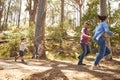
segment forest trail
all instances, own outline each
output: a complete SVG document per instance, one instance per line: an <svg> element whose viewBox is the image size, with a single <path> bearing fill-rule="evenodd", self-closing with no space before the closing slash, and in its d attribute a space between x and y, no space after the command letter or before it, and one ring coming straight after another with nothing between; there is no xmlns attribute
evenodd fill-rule
<svg viewBox="0 0 120 80"><path fill-rule="evenodd" d="M98 70L93 70L92 71L91 66L93 62L94 61L87 60L89 61L83 61L88 65L82 66L75 65L77 64L77 60L73 61L57 60L43 60L37 61L34 59L26 59L27 64L24 64L19 61L21 60L19 60L16 62L14 62L14 59L5 59L7 60L0 59L0 69L1 67L0 74L0 80L120 80L120 59L117 59L115 58L111 61L102 61L101 64L102 67Z"/></svg>

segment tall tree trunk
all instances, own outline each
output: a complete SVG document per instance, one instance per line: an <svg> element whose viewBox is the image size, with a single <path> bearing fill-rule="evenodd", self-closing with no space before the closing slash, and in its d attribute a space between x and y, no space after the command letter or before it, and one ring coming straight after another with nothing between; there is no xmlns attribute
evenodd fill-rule
<svg viewBox="0 0 120 80"><path fill-rule="evenodd" d="M52 17L51 15L52 20L52 24L56 23L55 22L54 18L55 20L54 10L52 10L52 15L51 13Z"/></svg>
<svg viewBox="0 0 120 80"><path fill-rule="evenodd" d="M79 5L79 10L80 8L79 12L79 16L80 22L80 28L82 25L82 20L81 22L82 16L82 5Z"/></svg>
<svg viewBox="0 0 120 80"><path fill-rule="evenodd" d="M1 22L3 10L2 2L0 0L0 30L2 30L1 26Z"/></svg>
<svg viewBox="0 0 120 80"><path fill-rule="evenodd" d="M61 0L61 25L60 26L63 32L64 20L64 0ZM60 43L60 48L62 48L62 38L61 36ZM61 34L62 34L62 33L61 32Z"/></svg>
<svg viewBox="0 0 120 80"><path fill-rule="evenodd" d="M20 0L20 7L18 19L18 29L20 26L20 22L21 10L22 4L22 0Z"/></svg>
<svg viewBox="0 0 120 80"><path fill-rule="evenodd" d="M8 2L8 4L7 15L6 14L5 25L6 30L7 28L7 26L9 25L7 25L9 13L10 12L11 0Z"/></svg>
<svg viewBox="0 0 120 80"><path fill-rule="evenodd" d="M44 42L44 45L45 45L45 42L44 41L46 40L44 39L45 37L46 0L39 0L39 5L38 5L38 13L37 13L36 30L35 30L35 43L34 44L35 44L35 49L37 54L38 45L41 44L42 40ZM43 54L43 57L46 58L46 55L45 54ZM43 52L43 53L45 53Z"/></svg>
<svg viewBox="0 0 120 80"><path fill-rule="evenodd" d="M107 16L107 7L106 0L100 0L100 15L103 16ZM111 48L110 39L108 35L106 34L105 33L107 44L108 47ZM109 59L107 60L112 59L112 52L110 55L105 58L105 59Z"/></svg>
<svg viewBox="0 0 120 80"><path fill-rule="evenodd" d="M32 24L33 23L35 23L36 11L37 13L38 0L33 0L33 7L32 4L32 0L27 0L29 8L29 19L30 17L29 22L30 27Z"/></svg>
<svg viewBox="0 0 120 80"><path fill-rule="evenodd" d="M81 22L82 16L82 7L85 0L75 0L79 7L79 20L80 22L78 26L82 26L82 20Z"/></svg>

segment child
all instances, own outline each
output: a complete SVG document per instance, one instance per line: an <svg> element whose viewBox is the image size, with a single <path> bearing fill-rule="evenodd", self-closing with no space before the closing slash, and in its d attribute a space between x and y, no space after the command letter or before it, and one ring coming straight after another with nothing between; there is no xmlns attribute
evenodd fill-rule
<svg viewBox="0 0 120 80"><path fill-rule="evenodd" d="M41 44L38 45L38 52L37 50L38 54L38 58L40 58L42 55L44 49L43 42L42 40Z"/></svg>
<svg viewBox="0 0 120 80"><path fill-rule="evenodd" d="M24 55L24 50L27 49L26 46L26 38L22 38L21 40L19 52L19 56L15 56L15 61L20 57L22 62L24 63L24 57L23 59Z"/></svg>
<svg viewBox="0 0 120 80"><path fill-rule="evenodd" d="M78 57L79 59L78 65L86 65L84 64L83 64L83 60L84 56L85 56L90 53L90 51L89 42L88 44L89 40L88 42L89 38L91 38L91 36L89 36L89 32L88 28L89 24L88 22L85 22L83 27L81 31L81 36L80 43L82 50L82 52L80 56Z"/></svg>

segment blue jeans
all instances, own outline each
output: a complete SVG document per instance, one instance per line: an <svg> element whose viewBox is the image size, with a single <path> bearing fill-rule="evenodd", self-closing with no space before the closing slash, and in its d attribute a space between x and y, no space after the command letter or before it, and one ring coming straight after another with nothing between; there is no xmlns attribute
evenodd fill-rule
<svg viewBox="0 0 120 80"><path fill-rule="evenodd" d="M90 48L88 44L81 43L82 53L78 58L79 58L78 66L80 64L82 64L84 56L88 55L90 52Z"/></svg>
<svg viewBox="0 0 120 80"><path fill-rule="evenodd" d="M99 51L97 56L94 62L94 65L97 65L101 59L105 56L106 56L111 53L110 49L106 46L106 41L104 37L102 37L97 41L96 41L99 47Z"/></svg>

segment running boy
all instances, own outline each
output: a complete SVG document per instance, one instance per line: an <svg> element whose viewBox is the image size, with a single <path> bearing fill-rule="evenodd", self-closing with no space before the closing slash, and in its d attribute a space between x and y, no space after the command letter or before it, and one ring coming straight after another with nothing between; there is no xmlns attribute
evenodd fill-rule
<svg viewBox="0 0 120 80"><path fill-rule="evenodd" d="M23 59L24 55L24 50L27 49L26 46L26 38L22 38L21 40L19 52L19 56L15 56L15 61L20 57L22 62L24 62L24 57Z"/></svg>
<svg viewBox="0 0 120 80"><path fill-rule="evenodd" d="M85 56L90 53L90 51L89 42L88 44L89 40L88 42L89 38L91 38L91 36L89 36L90 33L88 29L89 27L89 23L87 22L85 22L83 27L81 31L81 36L80 43L82 50L82 52L80 56L78 57L79 59L78 65L86 65L84 64L83 64L83 60L84 56Z"/></svg>

